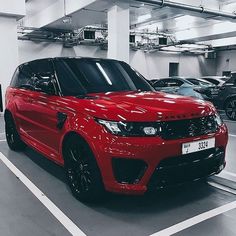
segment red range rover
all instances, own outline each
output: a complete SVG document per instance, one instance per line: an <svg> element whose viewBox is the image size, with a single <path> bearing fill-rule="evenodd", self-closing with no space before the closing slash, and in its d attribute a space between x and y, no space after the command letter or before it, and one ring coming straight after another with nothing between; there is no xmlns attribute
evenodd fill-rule
<svg viewBox="0 0 236 236"><path fill-rule="evenodd" d="M32 61L21 65L17 68L6 94L6 108L5 113L6 135L9 147L13 150L22 150L27 145L35 149L49 159L63 166L72 192L79 200L88 201L100 198L105 191L127 194L144 194L145 192L200 179L219 173L225 166L225 151L228 139L227 128L211 103L186 97L156 92L139 73L123 62L114 60L85 58L54 58Z"/></svg>

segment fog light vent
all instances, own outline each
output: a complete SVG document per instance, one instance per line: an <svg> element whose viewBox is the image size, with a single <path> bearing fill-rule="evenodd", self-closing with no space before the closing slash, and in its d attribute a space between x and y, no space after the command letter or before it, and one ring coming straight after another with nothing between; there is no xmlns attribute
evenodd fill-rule
<svg viewBox="0 0 236 236"><path fill-rule="evenodd" d="M121 183L134 184L139 182L143 176L147 167L147 164L143 161L142 160L119 158L113 158L112 161L113 170L115 178L117 181L117 182Z"/></svg>

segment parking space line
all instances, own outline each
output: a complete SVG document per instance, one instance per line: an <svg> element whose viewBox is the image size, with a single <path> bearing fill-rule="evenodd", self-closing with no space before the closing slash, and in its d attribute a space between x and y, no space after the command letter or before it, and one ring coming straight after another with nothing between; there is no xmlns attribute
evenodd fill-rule
<svg viewBox="0 0 236 236"><path fill-rule="evenodd" d="M0 140L0 142L6 142L6 139L2 139L4 140Z"/></svg>
<svg viewBox="0 0 236 236"><path fill-rule="evenodd" d="M61 224L68 230L71 235L76 236L85 236L87 235L83 233L81 229L80 229L53 203L43 192L26 177L23 173L0 152L0 159L16 177L25 185L40 202L46 207Z"/></svg>
<svg viewBox="0 0 236 236"><path fill-rule="evenodd" d="M228 135L231 137L236 137L236 135L230 134Z"/></svg>
<svg viewBox="0 0 236 236"><path fill-rule="evenodd" d="M174 225L170 227L160 231L149 236L167 236L175 234L193 226L207 220L224 213L231 210L236 209L236 201L234 201L232 202L219 207L203 213L191 218Z"/></svg>
<svg viewBox="0 0 236 236"><path fill-rule="evenodd" d="M236 173L229 172L224 170L222 173L229 175L233 177L236 177Z"/></svg>
<svg viewBox="0 0 236 236"><path fill-rule="evenodd" d="M232 194L236 195L236 190L232 188L225 186L221 184L210 181L208 181L208 184L213 187L224 191L227 192L228 192Z"/></svg>

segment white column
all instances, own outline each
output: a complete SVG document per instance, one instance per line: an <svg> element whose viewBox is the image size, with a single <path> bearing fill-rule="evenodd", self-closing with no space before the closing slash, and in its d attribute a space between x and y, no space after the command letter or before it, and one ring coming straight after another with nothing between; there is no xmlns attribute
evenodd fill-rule
<svg viewBox="0 0 236 236"><path fill-rule="evenodd" d="M108 58L120 60L124 61L128 63L129 63L129 45L130 23L130 18L129 7L126 3L121 5L116 5L109 9L108 14Z"/></svg>
<svg viewBox="0 0 236 236"><path fill-rule="evenodd" d="M2 87L3 103L4 105L5 101L4 102L5 93L6 89L10 82L12 76L18 64L18 57L17 36L17 28L16 19L12 18L8 18L0 17L0 32L2 32L2 37L0 37L0 83Z"/></svg>
<svg viewBox="0 0 236 236"><path fill-rule="evenodd" d="M2 1L0 5L0 30L1 34L0 41L0 83L2 87L3 103L5 105L5 93L7 86L9 86L12 76L15 70L18 65L18 52L17 29L17 20L24 16L25 12L25 0L9 0L7 1Z"/></svg>

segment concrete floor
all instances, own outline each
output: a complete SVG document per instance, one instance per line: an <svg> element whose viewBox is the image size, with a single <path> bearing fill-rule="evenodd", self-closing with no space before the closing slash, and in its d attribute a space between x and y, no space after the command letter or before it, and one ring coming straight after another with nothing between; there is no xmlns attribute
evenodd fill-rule
<svg viewBox="0 0 236 236"><path fill-rule="evenodd" d="M109 199L104 203L99 205L85 205L74 199L65 183L63 169L62 169L28 147L24 153L16 153L9 150L5 141L0 142L0 151L20 170L50 199L87 235L101 236L130 236L149 235L192 217L236 200L235 194L215 188L206 183L195 183L190 186L185 186L175 189L161 192L149 196L139 197L132 197L111 195ZM31 192L24 186L20 180L16 178L4 164L0 162L0 235L3 236L50 236L54 235L59 236L71 235L63 226ZM176 234L177 235L188 235L229 236L236 235L236 209L224 213L191 227ZM236 162L235 157L236 149L235 145L236 137L231 135L227 152L227 171L236 174ZM236 122L226 122L229 128L230 134L236 135ZM0 140L3 139L3 121L1 117L0 122ZM225 180L229 186L232 182Z"/></svg>

